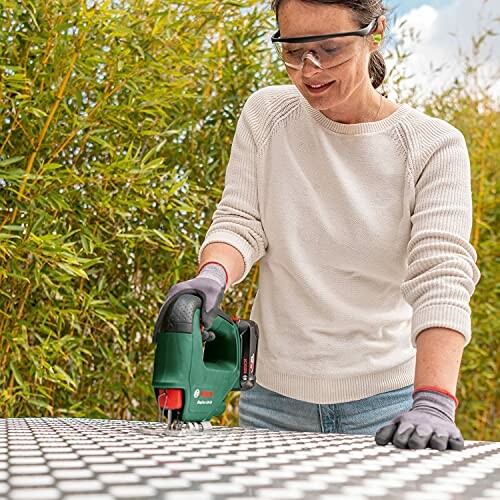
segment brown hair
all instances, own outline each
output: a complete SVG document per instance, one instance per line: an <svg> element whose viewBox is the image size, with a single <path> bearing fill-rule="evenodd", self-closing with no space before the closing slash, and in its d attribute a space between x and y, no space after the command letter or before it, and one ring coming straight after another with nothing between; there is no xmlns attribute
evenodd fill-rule
<svg viewBox="0 0 500 500"><path fill-rule="evenodd" d="M382 5L382 0L300 0L306 2L311 3L332 4L341 6L352 10L355 21L361 25L360 27L368 24L374 19L389 12L389 9ZM378 50L371 53L368 70L372 85L375 89L382 84L386 74L386 65L383 57ZM275 13L277 23L278 21L278 7L286 0L272 0L271 8Z"/></svg>

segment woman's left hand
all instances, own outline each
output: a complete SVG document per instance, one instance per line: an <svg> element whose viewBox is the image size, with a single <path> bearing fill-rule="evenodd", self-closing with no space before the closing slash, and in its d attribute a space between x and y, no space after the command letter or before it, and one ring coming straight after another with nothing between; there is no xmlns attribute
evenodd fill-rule
<svg viewBox="0 0 500 500"><path fill-rule="evenodd" d="M411 410L396 417L376 432L375 440L378 445L385 445L391 442L399 448L421 449L428 447L442 451L447 449L460 450L464 449L464 440L459 429L454 424L455 404L453 399L441 393L430 390L419 390L413 393L413 404Z"/></svg>

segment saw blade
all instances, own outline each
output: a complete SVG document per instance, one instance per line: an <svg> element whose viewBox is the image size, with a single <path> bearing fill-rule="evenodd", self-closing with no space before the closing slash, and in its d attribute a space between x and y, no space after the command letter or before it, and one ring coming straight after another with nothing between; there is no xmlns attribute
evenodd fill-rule
<svg viewBox="0 0 500 500"><path fill-rule="evenodd" d="M178 420L179 412L175 412L176 419L174 419L174 411L168 408L167 415L167 423L164 424L165 413L160 403L160 397L157 401L158 405L158 423L162 424L162 426L158 428L150 428L147 433L157 434L173 434L177 435L182 434L191 434L209 431L213 426L209 421L193 422L185 422Z"/></svg>
<svg viewBox="0 0 500 500"><path fill-rule="evenodd" d="M211 423L207 421L197 422L186 422L174 421L170 428L165 423L151 422L147 424L149 425L140 427L138 431L144 434L160 436L178 436L198 434L208 432L212 432L214 428Z"/></svg>

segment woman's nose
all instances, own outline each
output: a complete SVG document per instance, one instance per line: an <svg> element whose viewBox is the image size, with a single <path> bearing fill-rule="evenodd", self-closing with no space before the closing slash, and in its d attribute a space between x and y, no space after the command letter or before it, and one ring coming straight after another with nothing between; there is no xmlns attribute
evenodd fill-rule
<svg viewBox="0 0 500 500"><path fill-rule="evenodd" d="M305 74L314 74L323 70L323 68L321 68L320 63L316 60L312 54L308 53L304 56L303 63L302 72Z"/></svg>

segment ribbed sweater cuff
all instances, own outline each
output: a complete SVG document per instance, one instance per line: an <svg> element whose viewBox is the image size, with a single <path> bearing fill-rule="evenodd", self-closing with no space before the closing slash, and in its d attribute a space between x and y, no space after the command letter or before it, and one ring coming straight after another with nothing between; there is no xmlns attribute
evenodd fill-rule
<svg viewBox="0 0 500 500"><path fill-rule="evenodd" d="M201 256L204 249L208 244L218 242L226 243L234 247L242 254L244 261L244 271L242 276L230 286L228 288L241 282L245 279L253 264L252 255L253 257L253 248L243 237L233 232L225 230L217 230L215 231L211 231L206 237L198 253L198 262L201 263Z"/></svg>
<svg viewBox="0 0 500 500"><path fill-rule="evenodd" d="M464 348L470 342L471 338L471 318L469 313L458 307L448 304L440 304L426 307L413 312L411 342L416 349L416 337L424 329L436 327L442 327L452 329L462 334L465 338Z"/></svg>

